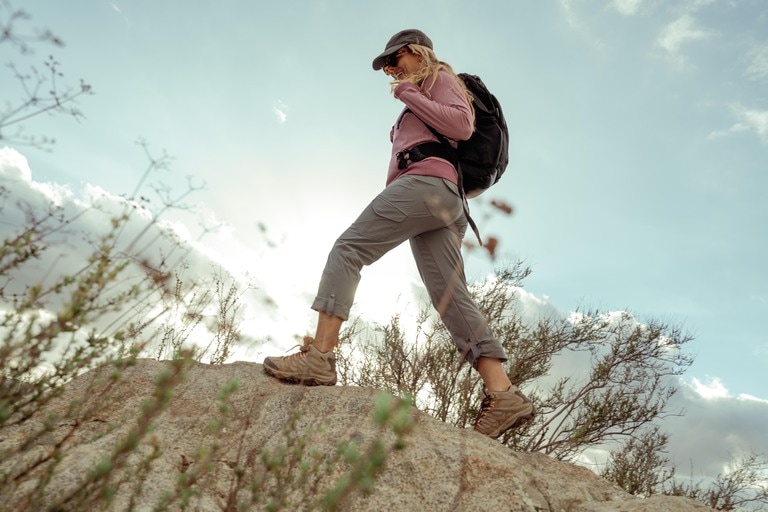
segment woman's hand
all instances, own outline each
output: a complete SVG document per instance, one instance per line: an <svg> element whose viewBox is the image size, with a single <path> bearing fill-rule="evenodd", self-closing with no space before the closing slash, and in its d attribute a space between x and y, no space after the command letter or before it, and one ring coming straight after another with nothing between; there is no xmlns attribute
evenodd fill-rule
<svg viewBox="0 0 768 512"><path fill-rule="evenodd" d="M395 80L401 80L404 74L402 69L395 67L389 66L387 65L382 68L385 74L391 77Z"/></svg>

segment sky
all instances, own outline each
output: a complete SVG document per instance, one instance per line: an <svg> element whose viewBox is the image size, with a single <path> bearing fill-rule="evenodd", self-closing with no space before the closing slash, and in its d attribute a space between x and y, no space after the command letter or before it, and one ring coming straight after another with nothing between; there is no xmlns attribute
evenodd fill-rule
<svg viewBox="0 0 768 512"><path fill-rule="evenodd" d="M129 194L142 179L148 160L135 140L143 138L155 156L165 151L175 159L169 169L151 177L181 191L191 182L206 187L193 195L196 215L172 214L168 218L191 240L198 240L204 227L222 226L197 244L201 259L208 259L252 280L254 291L245 297L257 311L246 326L254 337L270 337L278 350L289 350L296 334L310 333L315 316L309 309L328 251L337 237L384 185L389 154L389 131L402 105L391 96L387 77L370 66L391 35L404 28L420 28L432 38L437 55L458 70L479 75L502 103L510 131L510 164L501 182L474 203L482 234L500 239L495 262L480 250L466 252L469 281L485 278L497 264L522 258L534 271L524 284L526 298L534 305L566 314L579 308L631 311L639 320L662 319L687 331L696 339L688 346L695 358L676 399L688 412L673 440L684 468L695 453L698 467L714 472L724 454L747 448L768 453L764 431L768 421L768 340L764 326L768 313L768 240L764 228L768 215L768 6L763 0L599 0L485 1L404 1L302 0L269 3L246 0L81 0L76 9L56 0L15 1L32 16L23 28L51 30L66 43L62 48L41 44L25 55L9 44L0 44L1 59L27 69L54 55L64 75L58 84L90 83L95 93L78 101L85 118L41 116L24 123L26 133L56 136L51 152L10 143L0 167L21 194L55 190L71 199L95 193ZM385 322L392 313L413 309L421 288L407 245L364 270L354 311L372 322ZM12 103L24 95L9 69L1 69L2 103ZM483 203L494 198L513 205L513 216L483 216ZM711 423L714 430L690 435L691 424ZM237 354L242 359L261 360L263 348ZM729 429L729 438L711 438L718 428ZM267 295L277 307L262 308Z"/></svg>

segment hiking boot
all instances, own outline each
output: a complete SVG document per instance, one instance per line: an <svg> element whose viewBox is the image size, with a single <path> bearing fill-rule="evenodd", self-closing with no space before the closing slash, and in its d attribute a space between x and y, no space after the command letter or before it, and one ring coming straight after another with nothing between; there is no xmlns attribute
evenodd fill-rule
<svg viewBox="0 0 768 512"><path fill-rule="evenodd" d="M520 392L518 388L512 386L508 391L494 392L483 389L484 396L480 410L475 420L474 430L495 439L499 437L508 430L520 426L534 418L535 409L531 401Z"/></svg>
<svg viewBox="0 0 768 512"><path fill-rule="evenodd" d="M264 369L267 374L285 382L296 383L310 386L323 385L331 386L335 385L337 380L336 371L336 359L333 350L325 353L319 351L312 344L314 340L310 337L304 337L303 344L299 352L288 356L272 357L265 358L263 362Z"/></svg>

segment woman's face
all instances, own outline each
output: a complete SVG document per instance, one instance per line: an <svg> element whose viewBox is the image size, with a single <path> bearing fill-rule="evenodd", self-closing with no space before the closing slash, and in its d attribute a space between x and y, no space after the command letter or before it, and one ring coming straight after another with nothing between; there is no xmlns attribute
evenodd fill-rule
<svg viewBox="0 0 768 512"><path fill-rule="evenodd" d="M406 47L405 47L389 57L383 69L384 73L397 79L401 79L419 70L422 64L422 60L419 56L412 52Z"/></svg>

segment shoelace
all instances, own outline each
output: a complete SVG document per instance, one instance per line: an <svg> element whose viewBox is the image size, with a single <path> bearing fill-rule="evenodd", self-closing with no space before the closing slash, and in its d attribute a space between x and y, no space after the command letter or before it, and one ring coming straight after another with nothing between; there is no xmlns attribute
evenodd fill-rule
<svg viewBox="0 0 768 512"><path fill-rule="evenodd" d="M480 425L487 417L486 413L492 409L494 400L490 396L486 396L482 401L480 410L477 417L475 421L475 426Z"/></svg>
<svg viewBox="0 0 768 512"><path fill-rule="evenodd" d="M303 345L297 345L291 348L299 348L299 352L285 357L286 358L301 358L305 357L309 350L314 340L310 337L304 337L303 341Z"/></svg>

